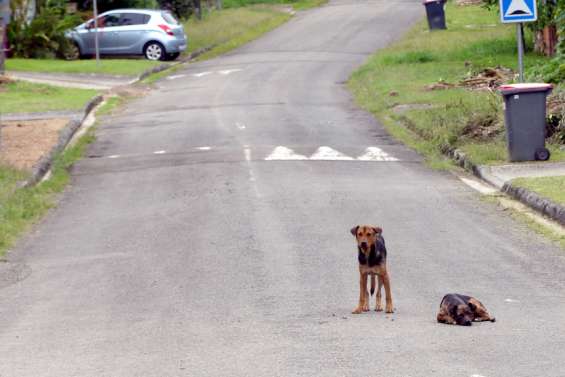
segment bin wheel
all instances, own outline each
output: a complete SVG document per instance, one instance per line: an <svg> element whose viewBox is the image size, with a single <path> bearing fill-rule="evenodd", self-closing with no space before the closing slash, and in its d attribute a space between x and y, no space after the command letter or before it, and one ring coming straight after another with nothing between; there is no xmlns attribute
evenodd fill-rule
<svg viewBox="0 0 565 377"><path fill-rule="evenodd" d="M544 148L540 148L535 151L535 159L541 161L546 161L549 159L550 155L550 153L548 149Z"/></svg>

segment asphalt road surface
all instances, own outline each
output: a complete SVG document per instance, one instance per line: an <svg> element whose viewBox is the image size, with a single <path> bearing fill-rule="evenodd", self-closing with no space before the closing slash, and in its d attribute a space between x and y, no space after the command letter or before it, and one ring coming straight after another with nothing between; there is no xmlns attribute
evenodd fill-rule
<svg viewBox="0 0 565 377"><path fill-rule="evenodd" d="M256 41L225 56L188 66L158 84L158 89L128 105L126 111L103 122L88 157L73 168L73 183L63 196L60 204L9 256L10 275L0 282L0 377L325 376L467 376L502 377L565 376L565 254L471 190L451 174L427 169L417 154L393 140L369 114L356 108L344 85L352 70L362 64L371 52L390 43L424 15L420 1L331 1L327 6L301 13L287 24ZM358 296L357 250L348 229L361 222L381 225L387 243L395 313L390 315L374 312L352 315ZM437 324L435 318L442 296L450 291L475 295L498 320L462 328Z"/></svg>

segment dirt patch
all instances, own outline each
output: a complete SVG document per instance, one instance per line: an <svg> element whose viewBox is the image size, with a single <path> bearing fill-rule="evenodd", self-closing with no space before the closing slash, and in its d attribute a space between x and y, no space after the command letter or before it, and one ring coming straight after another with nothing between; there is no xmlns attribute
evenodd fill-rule
<svg viewBox="0 0 565 377"><path fill-rule="evenodd" d="M473 76L461 81L459 85L468 89L475 90L488 90L495 89L504 84L512 81L514 77L514 71L508 68L500 67L494 68L486 68Z"/></svg>
<svg viewBox="0 0 565 377"><path fill-rule="evenodd" d="M473 116L469 119L466 125L462 130L461 135L478 141L487 141L491 140L502 133L504 129L496 114L484 114L480 113Z"/></svg>
<svg viewBox="0 0 565 377"><path fill-rule="evenodd" d="M455 4L456 3L459 6L466 6L475 5L479 5L483 4L483 0L456 0Z"/></svg>
<svg viewBox="0 0 565 377"><path fill-rule="evenodd" d="M400 114L413 110L425 110L432 109L434 106L430 104L398 104L392 107L392 111L398 114Z"/></svg>
<svg viewBox="0 0 565 377"><path fill-rule="evenodd" d="M0 75L0 86L11 83L15 80L13 80L7 76L3 75Z"/></svg>
<svg viewBox="0 0 565 377"><path fill-rule="evenodd" d="M0 143L0 161L21 170L29 170L46 154L58 143L59 133L68 123L69 119L60 118L58 119L2 122L0 130L1 134Z"/></svg>
<svg viewBox="0 0 565 377"><path fill-rule="evenodd" d="M443 81L439 81L439 82L433 84L427 85L424 89L425 91L429 91L444 90L451 89L457 87L457 85Z"/></svg>

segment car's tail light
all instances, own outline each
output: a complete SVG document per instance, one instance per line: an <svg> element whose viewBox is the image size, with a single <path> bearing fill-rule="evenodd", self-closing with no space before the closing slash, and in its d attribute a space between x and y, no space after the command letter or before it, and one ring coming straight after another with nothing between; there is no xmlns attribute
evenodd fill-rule
<svg viewBox="0 0 565 377"><path fill-rule="evenodd" d="M171 36L174 36L174 34L172 30L168 25L160 24L157 26L162 29L165 33Z"/></svg>

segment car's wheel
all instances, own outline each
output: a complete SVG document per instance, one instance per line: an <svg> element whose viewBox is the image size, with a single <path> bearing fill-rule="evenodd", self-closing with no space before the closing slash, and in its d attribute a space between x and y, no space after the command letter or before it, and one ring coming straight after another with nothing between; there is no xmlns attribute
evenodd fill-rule
<svg viewBox="0 0 565 377"><path fill-rule="evenodd" d="M80 49L76 43L71 43L69 47L65 50L64 55L65 60L76 60L80 58L81 56Z"/></svg>
<svg viewBox="0 0 565 377"><path fill-rule="evenodd" d="M176 59L180 56L180 52L175 52L177 53L173 53L167 54L167 60L171 60L171 61Z"/></svg>
<svg viewBox="0 0 565 377"><path fill-rule="evenodd" d="M548 149L544 148L540 148L535 151L535 159L539 161L547 161L550 157L550 152Z"/></svg>
<svg viewBox="0 0 565 377"><path fill-rule="evenodd" d="M167 55L164 47L161 43L157 42L151 42L147 43L144 49L144 55L146 59L155 61L160 60L165 60Z"/></svg>

